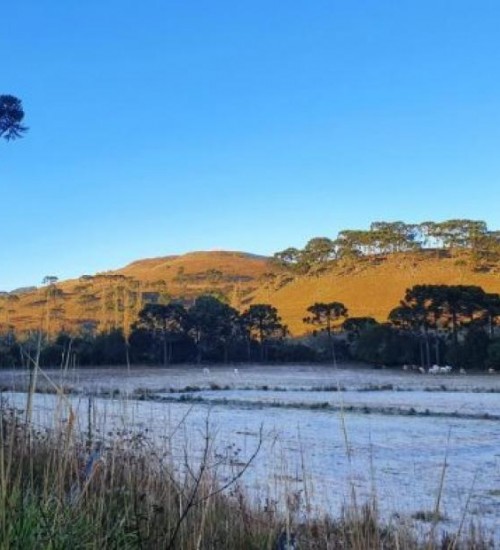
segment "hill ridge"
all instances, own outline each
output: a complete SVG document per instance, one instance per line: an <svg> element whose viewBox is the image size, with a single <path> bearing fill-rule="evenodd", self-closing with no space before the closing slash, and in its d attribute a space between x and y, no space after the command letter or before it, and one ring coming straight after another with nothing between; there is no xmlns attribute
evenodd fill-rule
<svg viewBox="0 0 500 550"><path fill-rule="evenodd" d="M482 271L475 268L469 251L442 254L429 250L399 252L347 260L336 260L305 273L281 266L275 259L239 251L222 251L195 251L184 254L136 260L121 268L56 283L54 293L47 286L19 294L0 295L0 332L12 329L19 331L42 329L51 332L62 329L75 331L85 322L91 322L100 330L123 327L126 331L134 321L145 302L158 300L181 299L190 304L199 294L210 293L226 301L241 311L253 303L268 303L276 307L293 335L299 335L311 329L302 323L307 307L315 302L341 301L345 304L351 316L371 316L380 321L385 320L390 310L398 305L406 289L416 284L474 284L482 287L488 292L500 293L500 269L498 265Z"/></svg>

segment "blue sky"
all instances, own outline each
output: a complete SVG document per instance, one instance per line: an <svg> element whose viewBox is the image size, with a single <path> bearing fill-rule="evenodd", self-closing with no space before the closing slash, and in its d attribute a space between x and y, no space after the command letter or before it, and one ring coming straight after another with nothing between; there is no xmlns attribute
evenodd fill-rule
<svg viewBox="0 0 500 550"><path fill-rule="evenodd" d="M198 250L224 249L269 254L290 246L302 247L312 236L334 236L343 228L366 228L374 219L416 221L462 217L486 220L492 228L499 228L500 138L500 5L497 1L393 0L286 2L252 1L85 0L18 0L2 6L0 91L22 98L30 131L22 141L0 143L0 179L1 203L0 290L41 283L46 274L67 278L121 266L135 259Z"/></svg>

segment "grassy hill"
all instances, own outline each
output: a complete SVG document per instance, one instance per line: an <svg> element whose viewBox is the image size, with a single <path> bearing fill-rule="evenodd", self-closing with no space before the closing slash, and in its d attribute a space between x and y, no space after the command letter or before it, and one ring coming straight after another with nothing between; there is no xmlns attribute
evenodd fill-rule
<svg viewBox="0 0 500 550"><path fill-rule="evenodd" d="M76 330L86 322L102 330L118 327L129 327L144 304L149 301L166 301L177 297L189 302L199 295L209 291L242 311L252 303L268 303L275 306L294 336L310 330L302 321L308 306L316 302L341 301L348 307L350 316L371 316L381 321L385 320L390 310L398 304L406 289L416 284L472 284L480 286L489 292L500 293L500 266L481 271L473 270L467 251L457 255L436 253L426 250L360 258L349 261L333 261L320 271L303 275L281 268L269 258L238 252L195 252L183 255L139 260L119 270L83 276L78 279L57 282L55 286L24 290L19 293L5 293L0 296L0 331L12 327L17 331L42 329L53 333L61 329Z"/></svg>
<svg viewBox="0 0 500 550"><path fill-rule="evenodd" d="M266 302L276 306L293 334L298 335L311 329L301 321L306 314L307 307L315 302L324 302L339 301L345 304L351 317L371 316L380 321L385 321L390 311L399 304L404 295L406 289L418 284L446 284L451 285L466 284L482 286L485 291L500 293L500 269L493 269L486 272L475 272L469 265L467 255L456 257L436 257L434 253L419 252L415 253L392 254L381 258L362 258L353 263L333 263L332 267L321 274L315 275L298 276L280 288L269 283L261 286L252 296L252 300L259 302Z"/></svg>
<svg viewBox="0 0 500 550"><path fill-rule="evenodd" d="M12 327L17 331L37 330L41 328L52 333L62 329L76 331L84 322L96 324L100 331L116 327L129 327L145 303L153 301L166 301L176 298L182 298L188 302L194 300L196 296L209 292L238 306L242 299L256 291L269 272L275 270L268 258L244 253L218 251L214 252L195 252L179 256L170 256L136 261L118 270L82 276L76 280L58 281L55 285L14 293L3 293L0 297L0 331Z"/></svg>

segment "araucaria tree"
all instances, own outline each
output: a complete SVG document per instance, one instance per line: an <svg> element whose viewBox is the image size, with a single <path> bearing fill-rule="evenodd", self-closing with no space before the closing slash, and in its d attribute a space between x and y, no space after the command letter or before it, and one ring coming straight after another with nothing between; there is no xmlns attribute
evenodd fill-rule
<svg viewBox="0 0 500 550"><path fill-rule="evenodd" d="M250 339L256 335L260 345L260 361L266 360L267 350L267 344L270 339L279 335L283 335L286 329L281 323L281 319L276 308L267 304L253 304L243 313L241 317L243 325Z"/></svg>
<svg viewBox="0 0 500 550"><path fill-rule="evenodd" d="M217 355L218 348L222 349L222 355L224 362L228 362L229 346L238 333L238 312L233 308L227 304L210 295L202 295L197 298L194 304L189 311L189 315L191 326L191 334L195 342L197 351L197 362L200 363L204 354L209 356L213 354Z"/></svg>
<svg viewBox="0 0 500 550"><path fill-rule="evenodd" d="M398 307L394 308L389 314L389 320L394 325L400 329L412 332L418 340L420 349L421 367L430 367L431 363L431 353L429 337L429 329L436 327L436 321L440 314L440 309L434 300L435 294L434 286L430 285L418 285L406 290L405 296ZM439 364L439 339L435 336L436 363Z"/></svg>
<svg viewBox="0 0 500 550"><path fill-rule="evenodd" d="M148 304L141 310L136 328L141 328L151 332L154 336L160 340L162 353L163 365L166 366L172 361L173 350L173 346L175 342L182 338L188 329L190 324L188 314L182 304L172 302L168 304Z"/></svg>
<svg viewBox="0 0 500 550"><path fill-rule="evenodd" d="M22 137L28 128L22 124L24 117L24 112L21 100L14 96L10 95L0 95L0 136L7 140L11 140Z"/></svg>
<svg viewBox="0 0 500 550"><path fill-rule="evenodd" d="M389 320L400 329L412 332L414 336L418 338L420 345L422 366L430 366L431 358L429 339L433 338L435 351L435 360L438 365L441 358L440 349L445 346L438 334L444 330L448 329L451 339L451 343L446 358L454 364L463 365L466 358L464 345L479 339L488 340L487 333L493 338L494 333L493 328L496 319L500 314L500 299L498 295L485 293L481 287L470 285L417 285L406 291L404 299L397 308L393 309L389 315ZM463 342L458 341L460 333ZM487 331L482 328L487 325Z"/></svg>
<svg viewBox="0 0 500 550"><path fill-rule="evenodd" d="M336 359L335 348L332 333L335 327L335 324L340 320L345 320L348 315L348 311L344 304L339 302L321 303L316 302L306 310L312 315L306 317L303 319L304 323L311 324L317 326L328 335L328 341L330 358L333 364L336 365Z"/></svg>

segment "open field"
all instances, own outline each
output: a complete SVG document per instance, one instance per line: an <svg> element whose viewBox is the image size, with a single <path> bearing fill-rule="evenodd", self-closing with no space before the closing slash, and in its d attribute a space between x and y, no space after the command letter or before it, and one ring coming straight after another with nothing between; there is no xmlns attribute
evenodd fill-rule
<svg viewBox="0 0 500 550"><path fill-rule="evenodd" d="M257 502L276 501L283 510L290 493L301 502L296 514L331 512L335 516L355 496L358 503L368 502L375 496L383 520L411 525L425 534L431 524L414 519L433 512L444 473L440 530L455 531L465 516L500 541L500 375L438 376L358 368L296 367L271 367L253 366L240 368L216 367L207 372L197 367L178 369L84 369L69 371L62 379L60 371L48 372L54 380L77 393L70 396L81 430L87 432L90 417L94 438L105 438L108 432L125 429L131 434L141 434L154 448L166 449L174 464L181 464L187 448L194 462L199 459L207 417L212 435L221 453L234 450L233 463L243 463L258 445L259 429L263 427L263 444L258 456L242 480L249 495ZM39 393L35 398L34 420L37 425L52 425L56 414L67 419L67 411L56 395ZM0 385L21 388L27 382L26 373L19 371L0 371ZM2 396L9 404L23 408L25 393L4 391Z"/></svg>

